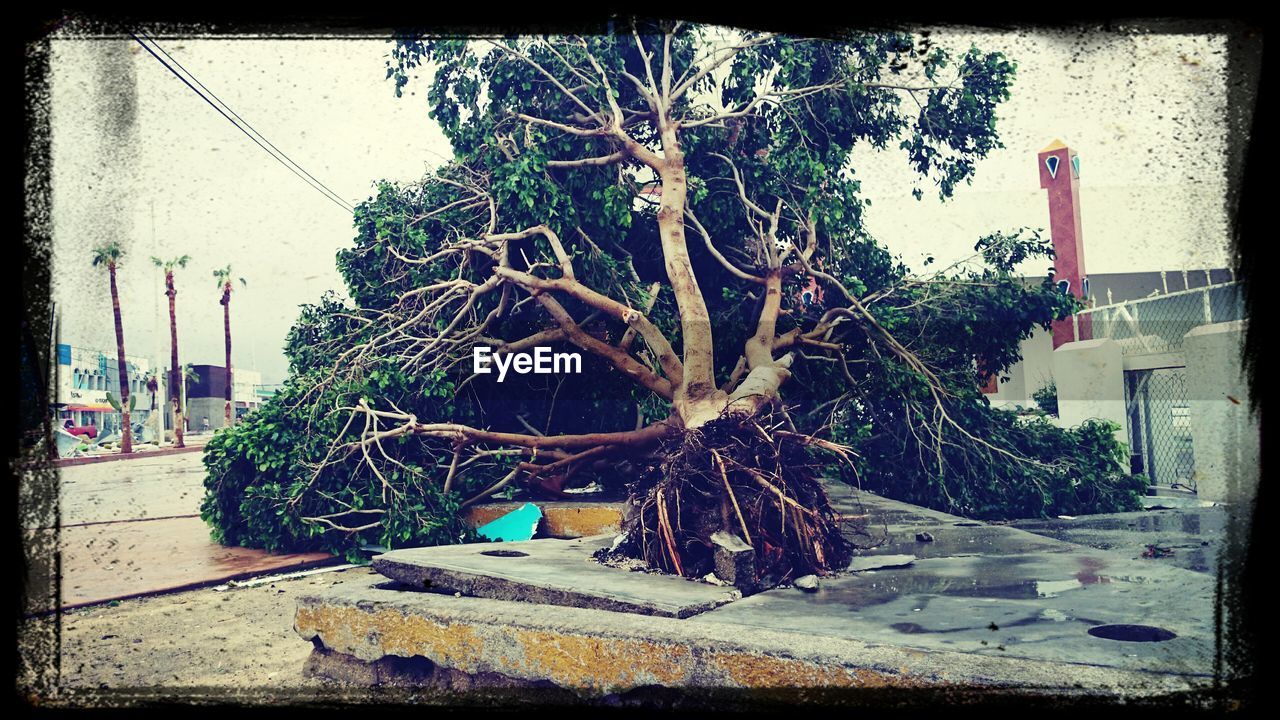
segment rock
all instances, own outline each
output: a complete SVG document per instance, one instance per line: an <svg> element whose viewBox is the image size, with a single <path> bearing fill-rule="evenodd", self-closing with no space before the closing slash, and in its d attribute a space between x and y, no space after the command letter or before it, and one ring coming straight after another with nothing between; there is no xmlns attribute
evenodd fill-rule
<svg viewBox="0 0 1280 720"><path fill-rule="evenodd" d="M815 575L807 575L794 579L793 586L806 592L816 592L819 588L819 578Z"/></svg>
<svg viewBox="0 0 1280 720"><path fill-rule="evenodd" d="M922 531L917 533L916 534L916 540L919 542L934 542L934 536L930 533L926 531Z"/></svg>
<svg viewBox="0 0 1280 720"><path fill-rule="evenodd" d="M715 575L725 583L735 586L745 594L753 593L759 586L756 574L754 549L737 535L724 531L719 531L711 535L711 540L716 546L714 551Z"/></svg>

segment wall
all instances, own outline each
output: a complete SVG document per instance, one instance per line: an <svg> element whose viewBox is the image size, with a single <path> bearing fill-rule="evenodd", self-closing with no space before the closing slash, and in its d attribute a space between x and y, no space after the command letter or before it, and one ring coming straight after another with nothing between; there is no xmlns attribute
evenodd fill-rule
<svg viewBox="0 0 1280 720"><path fill-rule="evenodd" d="M1249 410L1249 394L1246 381L1242 374L1241 355L1244 320L1200 326L1187 333L1183 342L1191 426L1195 455L1197 491L1201 499L1247 506L1252 502L1260 475L1260 430L1257 418Z"/></svg>
<svg viewBox="0 0 1280 720"><path fill-rule="evenodd" d="M1009 382L1000 382L996 393L987 396L993 406L1006 409L1013 410L1018 407L1029 408L1037 407L1032 397L1033 393L1053 380L1052 356L1053 351L1051 334L1036 327L1031 337L1022 341L1020 348L1022 358L1005 373L1009 378Z"/></svg>
<svg viewBox="0 0 1280 720"><path fill-rule="evenodd" d="M225 426L225 398L215 398L201 397L203 398L188 397L188 426L193 433L201 430L203 426L202 418L208 417L209 422L209 428L215 430Z"/></svg>
<svg viewBox="0 0 1280 720"><path fill-rule="evenodd" d="M1119 427L1115 435L1119 442L1127 443L1127 418L1124 389L1124 376L1122 352L1118 344L1108 338L1066 343L1053 351L1053 372L1058 393L1059 418L1064 427L1074 427L1087 420L1097 419L1115 422Z"/></svg>

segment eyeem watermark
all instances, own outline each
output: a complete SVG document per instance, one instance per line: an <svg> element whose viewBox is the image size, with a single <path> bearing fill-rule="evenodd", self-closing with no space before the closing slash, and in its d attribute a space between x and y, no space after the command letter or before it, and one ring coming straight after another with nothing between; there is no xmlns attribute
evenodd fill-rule
<svg viewBox="0 0 1280 720"><path fill-rule="evenodd" d="M497 382L503 382L509 369L519 374L582 374L582 359L579 353L553 353L549 347L535 346L533 353L515 353L495 355L489 346L475 346L473 350L473 372L477 374L488 374L493 372L493 366L497 368Z"/></svg>

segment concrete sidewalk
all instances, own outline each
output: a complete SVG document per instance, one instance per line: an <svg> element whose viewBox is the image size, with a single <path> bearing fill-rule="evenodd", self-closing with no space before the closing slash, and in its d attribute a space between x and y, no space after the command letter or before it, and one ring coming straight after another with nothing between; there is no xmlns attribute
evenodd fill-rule
<svg viewBox="0 0 1280 720"><path fill-rule="evenodd" d="M210 540L208 526L198 517L188 517L93 525L40 531L56 537L61 549L60 597L56 598L56 606L64 610L109 601L194 588L271 573L337 564L343 560L328 553L298 553L272 554L261 550L218 545ZM46 601L45 607L33 608L34 612L53 609L55 603ZM36 542L53 542L37 536Z"/></svg>

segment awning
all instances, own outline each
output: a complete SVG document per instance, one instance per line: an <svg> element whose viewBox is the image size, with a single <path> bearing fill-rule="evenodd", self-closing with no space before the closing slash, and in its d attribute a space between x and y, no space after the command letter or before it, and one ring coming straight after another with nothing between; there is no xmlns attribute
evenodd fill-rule
<svg viewBox="0 0 1280 720"><path fill-rule="evenodd" d="M110 404L69 404L63 409L67 411L81 411L104 412L115 412L115 410Z"/></svg>

